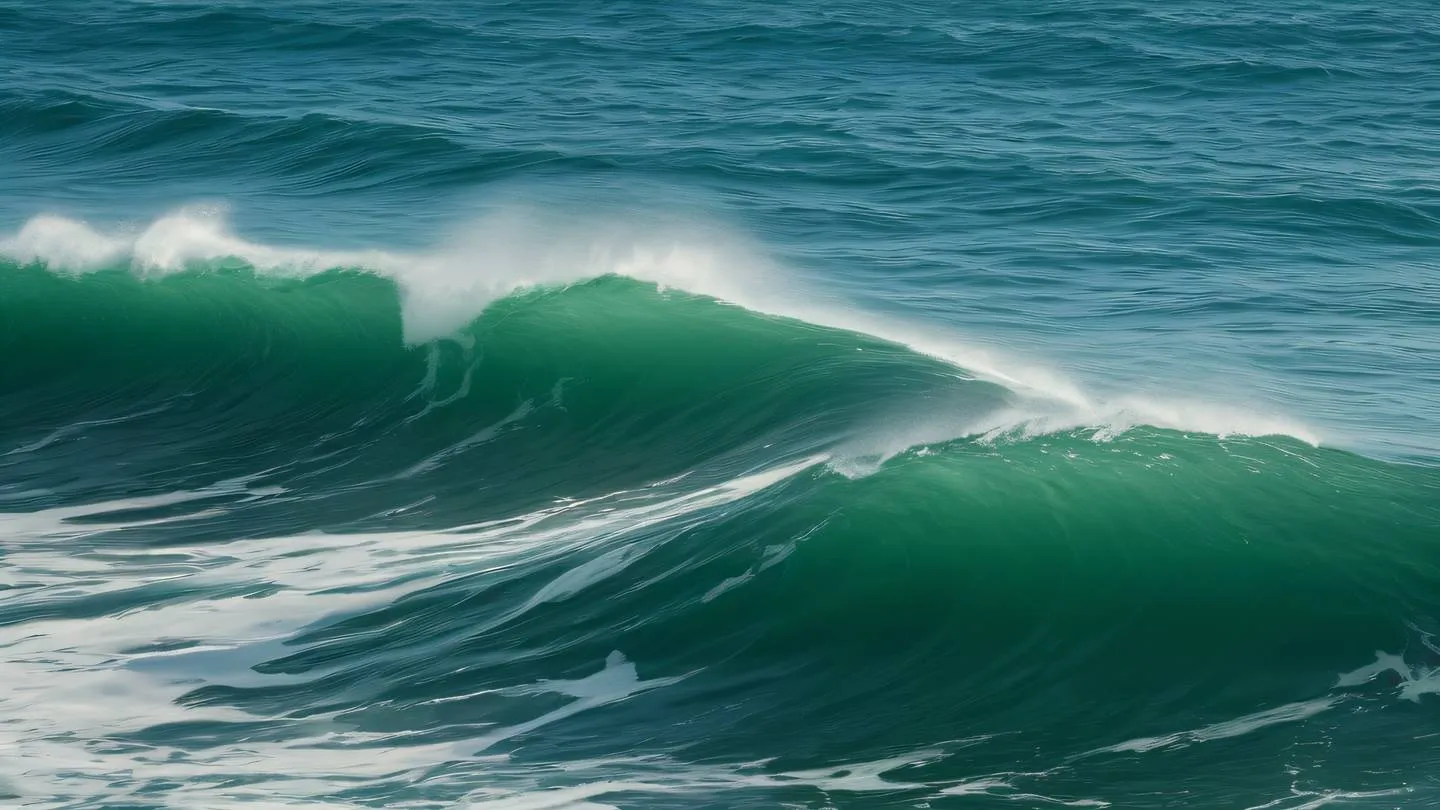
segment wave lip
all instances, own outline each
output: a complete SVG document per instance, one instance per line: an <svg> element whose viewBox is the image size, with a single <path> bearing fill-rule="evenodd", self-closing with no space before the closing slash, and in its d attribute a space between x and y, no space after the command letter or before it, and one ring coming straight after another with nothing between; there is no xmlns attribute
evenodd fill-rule
<svg viewBox="0 0 1440 810"><path fill-rule="evenodd" d="M302 279L344 268L387 278L397 288L404 340L411 346L460 337L493 303L527 290L560 288L607 276L626 277L665 290L676 290L736 305L757 314L872 337L953 366L959 372L1004 386L1017 397L1013 411L984 421L920 430L927 442L967 435L1037 434L1090 427L1103 439L1139 424L1226 436L1285 435L1316 446L1323 440L1317 430L1293 419L1212 403L1157 400L1151 397L1097 395L1056 370L965 341L940 328L869 313L812 288L743 241L710 227L682 224L658 233L641 233L634 223L561 217L527 208L506 210L475 222L438 250L426 252L340 251L277 247L246 240L229 232L219 209L191 208L161 218L141 228L104 232L72 219L49 215L32 218L17 233L0 240L0 253L18 263L42 265L53 272L79 274L123 268L147 280L205 270L235 261L263 275ZM889 454L920 442L903 440Z"/></svg>
<svg viewBox="0 0 1440 810"><path fill-rule="evenodd" d="M53 271L80 273L123 267L143 275L161 275L185 271L203 263L237 258L260 272L294 274L315 273L337 268L366 268L383 271L399 267L400 257L378 251L349 252L284 249L246 241L229 233L219 208L191 208L158 219L140 230L101 232L80 221L46 214L32 218L15 234L0 240L0 253L18 262L42 264Z"/></svg>

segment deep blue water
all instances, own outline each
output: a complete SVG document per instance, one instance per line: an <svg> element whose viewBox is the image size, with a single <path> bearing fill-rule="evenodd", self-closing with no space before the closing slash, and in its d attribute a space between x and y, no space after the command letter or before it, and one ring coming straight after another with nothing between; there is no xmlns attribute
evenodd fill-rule
<svg viewBox="0 0 1440 810"><path fill-rule="evenodd" d="M1440 9L1422 2L890 3L0 2L0 684L1 793L25 807L1042 807L1439 807L1440 392Z"/></svg>

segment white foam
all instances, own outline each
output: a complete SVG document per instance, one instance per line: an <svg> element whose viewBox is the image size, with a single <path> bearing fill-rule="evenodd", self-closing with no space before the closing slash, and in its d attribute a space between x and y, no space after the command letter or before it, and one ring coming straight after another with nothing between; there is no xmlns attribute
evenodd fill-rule
<svg viewBox="0 0 1440 810"><path fill-rule="evenodd" d="M41 215L30 220L14 235L0 240L0 254L22 262L44 263L52 269L76 271L95 269L121 261L125 258L130 243L121 236L112 236L99 233L83 223L55 216Z"/></svg>
<svg viewBox="0 0 1440 810"><path fill-rule="evenodd" d="M828 518L800 535L787 542L775 545L767 546L762 550L760 561L742 573L725 579L708 591L702 598L702 602L708 603L725 593L745 584L760 574L785 560L797 549L799 544L829 523Z"/></svg>
<svg viewBox="0 0 1440 810"><path fill-rule="evenodd" d="M503 433L509 426L526 418L535 408L533 401L526 400L510 413L493 424L489 425L449 446L437 451L397 474L396 478L410 478L433 469L446 459L492 441Z"/></svg>
<svg viewBox="0 0 1440 810"><path fill-rule="evenodd" d="M613 537L607 530L592 534L586 530L610 525L621 526L626 534L651 526L665 525L668 529L662 534L613 548L567 571L543 587L507 620L544 603L564 601L586 589L625 570L629 565L670 538L686 530L690 524L679 520L683 516L726 505L763 490L826 461L826 456L813 456L750 474L657 503L606 512L581 522L565 531L571 535L578 527L589 544L592 538L604 540Z"/></svg>
<svg viewBox="0 0 1440 810"><path fill-rule="evenodd" d="M141 230L119 229L105 233L82 222L52 215L37 216L28 221L15 236L0 239L0 254L19 261L42 263L52 270L75 273L89 272L121 265L143 275L162 275L184 270L196 263L231 258L242 260L259 270L292 274L314 273L338 267L369 268L384 271L396 269L405 261L401 256L380 251L360 251L348 252L278 248L243 240L228 231L223 210L207 207L188 207L160 218Z"/></svg>
<svg viewBox="0 0 1440 810"><path fill-rule="evenodd" d="M674 480L587 499L569 500L529 514L445 531L273 537L154 550L117 543L90 554L55 552L100 525L108 532L145 531L151 519L124 520L132 509L177 508L218 498L241 502L278 493L241 478L202 489L57 508L29 515L0 515L8 562L0 573L18 586L15 607L120 593L174 582L185 586L175 598L140 610L118 611L99 617L37 619L3 644L0 740L0 780L36 806L73 806L113 792L122 772L146 775L127 784L137 787L150 780L183 784L160 799L174 806L229 807L261 798L275 807L343 807L317 799L333 791L337 778L385 779L459 760L495 763L479 753L496 743L678 681L687 674L641 678L635 664L616 651L590 676L569 680L542 680L498 690L509 695L552 693L572 699L559 707L509 727L449 728L465 738L432 744L410 739L407 732L368 733L349 727L337 713L285 722L282 738L196 751L161 744L110 751L93 742L167 723L253 721L255 716L229 707L178 703L180 696L206 683L244 687L295 684L326 674L319 668L298 676L261 673L255 665L297 652L293 635L304 627L386 603L453 576L457 564L467 573L503 569L521 560L538 564L564 563L575 551L602 560L609 544L641 553L674 534L627 546L631 532L738 500L823 462L823 456L784 464L688 491L677 491ZM503 624L543 601L566 599L616 572L606 563L560 577L539 589L525 605L492 621ZM236 776L233 787L215 786L216 773ZM519 800L536 787L506 794Z"/></svg>
<svg viewBox="0 0 1440 810"><path fill-rule="evenodd" d="M796 475L824 460L813 457L683 493L667 491L672 482L557 505L517 518L443 532L240 539L222 546L168 547L159 553L116 545L102 561L33 550L35 539L69 540L68 519L99 516L127 508L184 504L205 495L251 493L235 482L200 491L78 506L52 512L10 558L39 586L82 596L182 577L192 594L230 593L84 619L56 618L27 623L24 636L7 641L0 663L0 709L10 722L0 725L0 747L6 754L0 779L28 805L54 807L93 803L96 797L164 782L175 786L152 797L162 807L358 807L334 796L337 781L456 779L469 807L607 807L601 797L618 792L705 797L719 792L793 790L797 787L857 792L937 788L895 777L893 773L934 759L935 751L810 770L770 773L756 763L697 765L656 757L562 763L568 787L555 787L554 768L486 752L502 741L678 683L693 673L641 676L641 668L617 650L583 678L538 680L486 690L496 696L560 695L569 701L510 726L449 726L447 742L427 742L411 731L362 731L336 712L285 721L282 734L249 738L241 745L195 748L158 742L120 747L95 744L161 724L252 723L256 716L221 705L181 703L181 695L207 682L248 688L297 683L324 674L280 675L254 670L256 664L296 652L294 633L339 611L364 610L450 576L452 562L463 561L471 574L479 567L504 567L517 559L558 559L600 538L621 543L634 527L725 504ZM462 762L468 766L438 777L437 767ZM259 593L234 587L242 582L262 586Z"/></svg>
<svg viewBox="0 0 1440 810"><path fill-rule="evenodd" d="M1401 698L1418 703L1424 694L1440 694L1440 666L1430 667L1411 665L1400 655L1377 650L1375 662L1343 674L1337 680L1336 689L1362 685L1385 673L1395 674L1398 685L1398 693ZM1434 652L1431 636L1422 636L1422 643Z"/></svg>
<svg viewBox="0 0 1440 810"><path fill-rule="evenodd" d="M1246 810L1314 810L1330 804L1339 803L1349 804L1359 800L1404 795L1412 792L1412 788L1406 787L1382 790L1360 791L1329 790L1317 791L1308 791L1292 787L1289 795L1264 803L1247 807Z"/></svg>
<svg viewBox="0 0 1440 810"><path fill-rule="evenodd" d="M119 424L167 410L170 405L161 405L116 417L72 422L61 426L45 436L22 446L0 453L0 457L33 453L84 431L89 428Z"/></svg>
<svg viewBox="0 0 1440 810"><path fill-rule="evenodd" d="M1327 696L1306 701L1295 702L1195 729L1182 731L1157 737L1138 738L1094 750L1082 755L1086 757L1106 753L1141 753L1163 748L1227 739L1247 734L1278 724L1304 721L1337 705L1342 699L1338 696Z"/></svg>
<svg viewBox="0 0 1440 810"><path fill-rule="evenodd" d="M1339 705L1348 698L1344 693L1333 693L1318 698L1290 703L1201 727L1159 736L1137 738L1085 752L1073 758L1077 760L1103 754L1141 753L1227 739L1245 735L1279 724L1304 722ZM1363 685L1386 673L1394 674L1398 683L1397 693L1400 698L1418 703L1423 694L1440 694L1440 667L1411 666L1401 655L1376 651L1376 661L1339 675L1333 688L1339 690ZM1295 796L1309 799L1298 807L1316 807L1344 798L1344 793L1306 793L1296 792ZM1422 633L1422 644L1434 651L1433 636ZM1295 797L1286 797L1259 807L1272 807ZM1390 795L1384 792L1373 795Z"/></svg>
<svg viewBox="0 0 1440 810"><path fill-rule="evenodd" d="M619 651L613 651L607 658L603 668L597 673L576 680L542 680L534 684L511 688L505 693L515 695L542 694L550 693L565 695L576 700L533 719L495 731L466 744L473 747L477 744L476 753L485 751L504 740L525 734L580 713L625 700L643 692L677 683L693 673L645 680L640 680L635 664L631 662Z"/></svg>
<svg viewBox="0 0 1440 810"><path fill-rule="evenodd" d="M264 475L263 472L220 481L201 489L176 491L149 496L140 496L93 503L23 512L0 512L0 529L10 544L41 540L74 539L118 529L153 525L194 518L212 513L200 510L143 520L123 517L127 513L219 498L231 498L241 501L251 501L285 493L282 487L251 487L250 483ZM110 521L96 519L111 513L117 517Z"/></svg>
<svg viewBox="0 0 1440 810"><path fill-rule="evenodd" d="M1132 396L1099 396L1054 369L961 339L947 329L866 312L814 285L806 285L745 240L716 228L670 221L657 230L642 231L634 220L561 218L536 208L510 207L474 221L456 231L435 250L411 254L380 251L332 251L274 247L245 240L228 231L221 211L191 207L164 217L135 232L97 230L84 223L55 216L36 216L12 237L0 239L0 254L65 272L85 272L124 264L143 277L186 270L197 262L236 258L267 274L304 275L339 267L360 268L393 279L399 289L406 342L420 344L455 335L494 301L530 287L563 285L606 275L620 275L725 301L756 312L868 335L906 347L1003 386L1021 396L1014 410L966 427L969 435L1020 430L1040 433L1094 426L1100 439L1141 424L1222 435L1287 435L1315 445L1321 440L1314 430L1289 419L1242 408Z"/></svg>
<svg viewBox="0 0 1440 810"><path fill-rule="evenodd" d="M615 806L596 800L623 793L676 797L689 803L714 804L722 793L730 803L746 803L734 794L749 791L780 791L798 799L793 803L774 800L779 807L809 807L813 804L799 801L798 789L807 788L823 795L823 801L813 806L832 807L845 794L894 794L905 790L910 806L927 807L930 801L969 795L1013 802L1021 806L1109 807L1109 803L1098 799L1067 799L1016 790L1012 782L1018 778L1045 778L1049 773L1001 773L928 783L906 779L904 771L931 764L954 754L952 750L926 749L869 761L855 761L819 768L769 772L772 760L735 764L704 764L679 762L663 756L573 761L553 769L580 783L557 788L544 785L552 775L547 769L527 775L513 785L488 784L473 791L461 806L470 810L492 810L571 808L611 808ZM626 775L622 780L609 776L617 771Z"/></svg>

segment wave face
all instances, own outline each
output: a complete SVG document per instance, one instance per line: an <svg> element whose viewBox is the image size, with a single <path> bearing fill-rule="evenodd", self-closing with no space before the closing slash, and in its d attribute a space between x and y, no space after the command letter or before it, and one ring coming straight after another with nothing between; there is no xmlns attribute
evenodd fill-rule
<svg viewBox="0 0 1440 810"><path fill-rule="evenodd" d="M47 810L431 810L926 809L1089 807L1284 810L1440 807L1440 308L1436 34L1431 4L1124 2L610 2L0 0L0 805Z"/></svg>
<svg viewBox="0 0 1440 810"><path fill-rule="evenodd" d="M0 617L13 633L3 670L16 695L7 732L19 748L5 790L21 800L68 807L116 771L182 805L263 796L273 802L659 806L842 802L866 807L968 798L1001 803L1141 804L1178 774L1234 772L1236 779L1189 788L1204 803L1284 792L1390 800L1422 790L1430 749L1394 746L1400 730L1429 716L1440 696L1440 469L1376 461L1285 435L1221 437L1200 431L1028 419L1038 400L890 340L772 315L616 274L525 289L500 297L447 339L407 343L403 286L379 271L335 267L278 275L237 258L137 274L133 259L75 274L28 262L2 266L5 364L0 380L0 508L11 591ZM1383 770L1356 769L1384 751Z"/></svg>

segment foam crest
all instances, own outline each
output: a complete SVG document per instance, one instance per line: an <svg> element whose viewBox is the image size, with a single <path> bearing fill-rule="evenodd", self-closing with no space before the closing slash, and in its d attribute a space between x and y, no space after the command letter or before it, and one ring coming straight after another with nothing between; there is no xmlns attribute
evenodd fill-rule
<svg viewBox="0 0 1440 810"><path fill-rule="evenodd" d="M83 223L59 217L46 215L32 218L14 235L0 240L0 254L17 261L28 263L44 263L52 269L78 271L96 269L124 260L128 242L122 238L99 233Z"/></svg>
<svg viewBox="0 0 1440 810"><path fill-rule="evenodd" d="M562 286L612 274L712 298L759 313L872 336L955 366L969 375L1001 385L1017 395L1013 409L957 422L953 415L942 425L926 424L915 436L877 437L869 454L883 458L914 445L967 435L1035 434L1094 427L1101 440L1139 425L1228 436L1288 435L1316 446L1321 438L1310 428L1287 418L1238 407L1130 396L1099 396L1055 369L960 339L947 329L865 311L774 263L762 250L733 233L707 225L667 218L658 225L642 216L568 216L534 207L510 206L456 228L435 250L408 254L380 251L330 251L276 247L248 241L231 233L218 209L185 208L136 231L104 232L78 221L47 215L29 220L16 235L0 240L0 255L65 273L124 267L146 278L197 268L222 260L241 260L263 274L306 275L337 268L362 269L393 280L399 290L405 341L413 346L454 337L495 301L529 288Z"/></svg>
<svg viewBox="0 0 1440 810"><path fill-rule="evenodd" d="M562 217L531 209L515 209L489 215L456 230L439 250L414 256L388 274L400 285L406 340L415 344L446 337L465 327L494 301L526 289L561 286L607 276L621 276L656 285L660 289L676 289L733 303L759 313L790 314L764 305L767 300L780 297L785 276L759 252L732 236L708 227L672 223L659 230L641 230L632 222L619 219Z"/></svg>
<svg viewBox="0 0 1440 810"><path fill-rule="evenodd" d="M191 269L194 265L225 259L238 259L263 272L296 274L313 273L339 267L367 268L385 272L399 267L403 260L396 255L378 251L330 251L273 247L248 241L231 234L221 209L191 206L160 218L143 228L118 228L106 233L84 222L51 215L33 217L14 235L0 240L0 254L18 262L42 264L53 271L79 273L124 267L142 275L161 275Z"/></svg>
<svg viewBox="0 0 1440 810"><path fill-rule="evenodd" d="M1224 405L1185 400L1165 401L1136 396L1122 396L1113 398L1102 398L1058 409L1045 409L1043 403L1027 403L1032 407L1000 413L972 426L966 435L982 435L990 439L1013 435L1026 438L1066 431L1094 429L1094 439L1106 441L1137 427L1146 426L1177 431L1206 433L1222 438L1237 436L1289 436L1314 446L1320 445L1320 436L1307 426L1282 416Z"/></svg>
<svg viewBox="0 0 1440 810"><path fill-rule="evenodd" d="M1027 440L1060 433L1079 433L1099 442L1110 441L1137 427L1146 426L1176 431L1206 433L1223 439L1231 437L1287 436L1318 447L1320 437L1304 425L1277 415L1197 402L1166 402L1135 397L1072 404L1060 398L1020 397L1012 405L978 414L952 407L927 413L885 414L839 446L829 464L830 469L852 479L874 474L886 461L912 450L924 456L934 446L961 439L972 439L989 443Z"/></svg>

